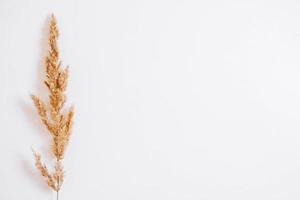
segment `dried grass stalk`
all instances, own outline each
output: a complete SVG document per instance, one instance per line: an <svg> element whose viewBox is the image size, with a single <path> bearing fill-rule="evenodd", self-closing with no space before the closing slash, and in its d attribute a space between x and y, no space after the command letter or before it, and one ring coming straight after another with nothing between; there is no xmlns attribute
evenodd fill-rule
<svg viewBox="0 0 300 200"><path fill-rule="evenodd" d="M74 114L73 107L69 108L67 111L63 111L64 106L66 99L65 93L67 85L69 72L68 71L68 67L62 69L57 45L57 40L59 35L55 17L52 15L50 23L49 38L49 51L45 61L46 77L44 81L49 93L49 99L48 103L44 103L40 98L31 94L31 98L42 122L45 126L50 134L52 139L51 151L55 159L54 169L53 174L49 172L45 164L41 163L41 157L39 153L33 151L36 167L40 173L45 179L48 186L52 189L57 192L57 200L58 198L58 193L63 183L64 177L62 162L66 147L69 142Z"/></svg>

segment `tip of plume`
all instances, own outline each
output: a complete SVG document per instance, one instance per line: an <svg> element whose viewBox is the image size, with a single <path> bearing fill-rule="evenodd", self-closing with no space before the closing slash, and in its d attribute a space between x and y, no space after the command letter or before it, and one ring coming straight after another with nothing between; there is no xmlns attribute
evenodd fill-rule
<svg viewBox="0 0 300 200"><path fill-rule="evenodd" d="M56 23L56 18L54 14L55 13L51 13L50 21L53 23Z"/></svg>
<svg viewBox="0 0 300 200"><path fill-rule="evenodd" d="M51 13L51 19L55 19L55 17L54 13Z"/></svg>
<svg viewBox="0 0 300 200"><path fill-rule="evenodd" d="M31 148L30 148L33 154L37 154L37 153L33 147L32 145Z"/></svg>
<svg viewBox="0 0 300 200"><path fill-rule="evenodd" d="M30 94L30 98L33 100L36 99L36 96L32 94Z"/></svg>

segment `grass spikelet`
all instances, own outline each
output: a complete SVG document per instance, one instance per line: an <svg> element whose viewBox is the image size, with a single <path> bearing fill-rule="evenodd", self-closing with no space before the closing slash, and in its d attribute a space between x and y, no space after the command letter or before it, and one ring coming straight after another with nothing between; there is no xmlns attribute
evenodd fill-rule
<svg viewBox="0 0 300 200"><path fill-rule="evenodd" d="M54 190L57 191L57 187L54 181L55 178L49 173L47 168L46 165L41 162L41 158L40 154L36 152L33 149L33 152L35 160L35 165L39 172L40 172L41 176L43 176L45 179L49 187L50 187Z"/></svg>

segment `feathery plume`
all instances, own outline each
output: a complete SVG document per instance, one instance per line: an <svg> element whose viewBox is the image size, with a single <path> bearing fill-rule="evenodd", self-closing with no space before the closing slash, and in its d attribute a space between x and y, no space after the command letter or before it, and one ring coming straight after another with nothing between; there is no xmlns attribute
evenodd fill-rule
<svg viewBox="0 0 300 200"><path fill-rule="evenodd" d="M40 173L45 179L48 186L52 189L57 192L57 198L58 200L58 195L64 180L64 173L62 163L66 147L69 142L73 120L74 112L73 107L69 108L67 112L63 111L66 99L65 93L69 74L68 67L63 69L61 66L61 62L59 58L59 53L57 45L57 41L59 34L55 17L52 14L49 29L49 37L48 41L49 45L49 50L45 60L46 76L44 82L49 93L48 97L49 101L45 103L38 97L31 94L31 98L42 122L44 124L50 135L52 140L51 151L55 159L54 168L54 172L50 174L45 164L41 163L41 155L33 150L35 161L35 165Z"/></svg>

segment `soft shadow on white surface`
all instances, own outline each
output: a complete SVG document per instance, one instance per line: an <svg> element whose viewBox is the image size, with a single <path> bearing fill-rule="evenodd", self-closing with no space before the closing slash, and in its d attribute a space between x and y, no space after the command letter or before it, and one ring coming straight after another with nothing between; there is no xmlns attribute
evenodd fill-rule
<svg viewBox="0 0 300 200"><path fill-rule="evenodd" d="M40 51L39 59L36 66L36 87L32 93L41 97L46 98L47 96L46 90L47 92L47 90L44 84L45 76L45 59L48 54L49 47L48 42L49 30L50 14L49 16L45 18L43 26L41 29L40 36L41 36L40 41L40 47L39 51Z"/></svg>
<svg viewBox="0 0 300 200"><path fill-rule="evenodd" d="M51 163L47 162L53 160L53 157L50 152L50 136L47 130L40 120L39 116L35 107L30 97L31 94L39 96L46 103L45 99L48 95L48 91L44 85L45 73L45 58L48 52L48 40L49 30L50 14L45 20L45 22L41 30L40 49L40 59L37 64L36 69L36 87L29 91L34 91L30 94L28 94L27 98L24 97L17 102L21 112L27 120L27 122L31 125L33 129L29 133L35 134L37 133L41 136L39 141L32 146L28 146L28 149L32 148L41 154L42 162L46 164L47 168L51 171L52 167ZM31 160L20 158L20 165L29 180L37 186L37 188L45 192L50 193L51 189L48 187L46 182L39 172L35 167L34 163L35 163L33 155ZM29 150L28 153L32 153Z"/></svg>

